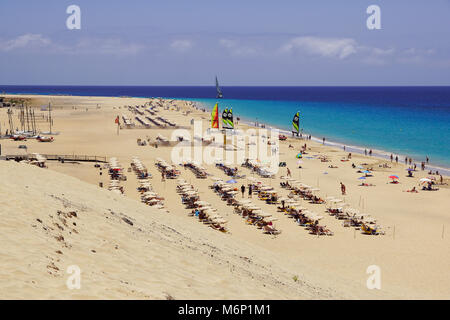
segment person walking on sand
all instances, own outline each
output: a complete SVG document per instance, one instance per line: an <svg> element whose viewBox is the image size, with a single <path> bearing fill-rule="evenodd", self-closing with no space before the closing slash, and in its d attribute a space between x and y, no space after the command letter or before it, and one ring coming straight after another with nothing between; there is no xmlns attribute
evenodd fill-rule
<svg viewBox="0 0 450 320"><path fill-rule="evenodd" d="M393 155L391 153L390 157L390 161L393 162Z"/></svg>
<svg viewBox="0 0 450 320"><path fill-rule="evenodd" d="M398 156L397 157L396 155L395 160L398 165Z"/></svg>
<svg viewBox="0 0 450 320"><path fill-rule="evenodd" d="M364 154L365 152L365 156L367 156L367 149L365 149Z"/></svg>
<svg viewBox="0 0 450 320"><path fill-rule="evenodd" d="M161 173L161 181L165 181L165 174L163 170Z"/></svg>
<svg viewBox="0 0 450 320"><path fill-rule="evenodd" d="M325 143L325 137L323 137L323 146Z"/></svg>
<svg viewBox="0 0 450 320"><path fill-rule="evenodd" d="M242 198L244 198L245 191L245 187L243 184L241 187Z"/></svg>
<svg viewBox="0 0 450 320"><path fill-rule="evenodd" d="M252 186L250 183L248 186L248 194L249 198L252 198Z"/></svg>
<svg viewBox="0 0 450 320"><path fill-rule="evenodd" d="M289 168L287 168L287 176L290 177L291 177L291 172Z"/></svg>
<svg viewBox="0 0 450 320"><path fill-rule="evenodd" d="M372 156L372 149L370 149L369 152L369 156Z"/></svg>
<svg viewBox="0 0 450 320"><path fill-rule="evenodd" d="M345 185L341 182L340 181L342 195L345 195L346 193L346 189Z"/></svg>

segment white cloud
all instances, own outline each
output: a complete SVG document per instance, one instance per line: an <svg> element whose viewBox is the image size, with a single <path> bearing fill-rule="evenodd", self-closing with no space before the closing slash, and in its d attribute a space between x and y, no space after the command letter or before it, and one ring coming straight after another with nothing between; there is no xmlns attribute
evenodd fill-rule
<svg viewBox="0 0 450 320"><path fill-rule="evenodd" d="M63 49L66 53L73 54L89 54L112 55L120 56L129 55L135 55L140 52L143 48L143 46L136 44L130 43L126 43L120 39L114 38L105 39L83 38L77 42L74 46L64 47Z"/></svg>
<svg viewBox="0 0 450 320"><path fill-rule="evenodd" d="M395 49L393 48L386 49L376 48L369 48L369 50L371 50L373 55L380 56L387 56L391 55L395 53Z"/></svg>
<svg viewBox="0 0 450 320"><path fill-rule="evenodd" d="M362 56L362 61L365 63L373 65L379 65L379 66L387 64L396 51L394 48L384 49L373 47L362 46L358 47L358 52L360 52Z"/></svg>
<svg viewBox="0 0 450 320"><path fill-rule="evenodd" d="M177 51L184 52L189 50L192 48L193 44L190 40L174 40L170 45L171 48Z"/></svg>
<svg viewBox="0 0 450 320"><path fill-rule="evenodd" d="M228 50L229 54L233 56L252 56L258 54L258 50L255 48L248 46L242 46L238 41L230 39L220 39L219 41L219 45L224 48Z"/></svg>
<svg viewBox="0 0 450 320"><path fill-rule="evenodd" d="M430 61L429 58L436 53L436 49L423 49L413 48L410 48L403 50L398 57L397 62L407 64L423 64L427 62L428 61ZM433 62L440 63L439 61L432 61Z"/></svg>
<svg viewBox="0 0 450 320"><path fill-rule="evenodd" d="M29 48L36 47L43 47L51 45L51 40L45 37L40 34L34 34L28 33L30 34L25 34L17 37L17 38L12 39L0 44L0 50L7 51L11 51L17 49Z"/></svg>
<svg viewBox="0 0 450 320"><path fill-rule="evenodd" d="M120 39L114 38L98 39L100 38L82 38L72 44L68 45L55 43L48 38L40 34L25 34L6 41L0 41L0 51L6 52L24 49L45 49L45 53L50 54L87 54L110 55L122 56L123 55L134 55L141 51L144 47L140 45L132 43L127 43Z"/></svg>
<svg viewBox="0 0 450 320"><path fill-rule="evenodd" d="M281 52L304 52L311 55L318 55L323 57L343 59L357 52L358 45L354 39L348 38L331 38L309 37L297 37L292 39L281 48Z"/></svg>
<svg viewBox="0 0 450 320"><path fill-rule="evenodd" d="M219 43L222 47L229 48L233 48L237 46L237 42L235 40L225 39L221 39L220 38Z"/></svg>

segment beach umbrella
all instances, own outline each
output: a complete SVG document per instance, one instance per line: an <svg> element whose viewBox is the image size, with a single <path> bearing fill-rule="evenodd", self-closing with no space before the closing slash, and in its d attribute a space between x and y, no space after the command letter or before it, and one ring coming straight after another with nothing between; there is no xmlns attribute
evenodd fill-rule
<svg viewBox="0 0 450 320"><path fill-rule="evenodd" d="M427 178L423 178L419 180L421 184L422 183L432 182L432 180Z"/></svg>
<svg viewBox="0 0 450 320"><path fill-rule="evenodd" d="M391 179L398 179L400 178L396 175L392 175L388 177Z"/></svg>
<svg viewBox="0 0 450 320"><path fill-rule="evenodd" d="M368 170L364 170L366 171L363 171L363 173L370 173L372 172Z"/></svg>
<svg viewBox="0 0 450 320"><path fill-rule="evenodd" d="M195 201L196 204L200 206L206 206L210 205L208 202L204 201Z"/></svg>
<svg viewBox="0 0 450 320"><path fill-rule="evenodd" d="M296 156L296 158L300 159L301 157L302 159L302 153L298 153Z"/></svg>
<svg viewBox="0 0 450 320"><path fill-rule="evenodd" d="M255 213L256 215L261 217L266 218L271 216L271 214L264 212L257 210L259 211L254 211L254 215Z"/></svg>
<svg viewBox="0 0 450 320"><path fill-rule="evenodd" d="M215 218L211 220L213 223L221 224L226 223L227 223L227 220L226 220L222 218Z"/></svg>

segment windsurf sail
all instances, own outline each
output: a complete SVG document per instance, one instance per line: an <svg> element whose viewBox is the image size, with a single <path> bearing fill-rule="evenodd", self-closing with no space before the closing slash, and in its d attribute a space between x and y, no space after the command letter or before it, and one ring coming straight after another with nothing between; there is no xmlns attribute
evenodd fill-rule
<svg viewBox="0 0 450 320"><path fill-rule="evenodd" d="M227 108L223 111L222 116L222 127L225 129L234 129L234 122L233 117L232 108Z"/></svg>
<svg viewBox="0 0 450 320"><path fill-rule="evenodd" d="M211 116L211 128L215 128L217 129L219 128L219 124L218 107L218 103L216 103L212 111Z"/></svg>
<svg viewBox="0 0 450 320"><path fill-rule="evenodd" d="M299 128L299 118L300 116L298 111L294 116L292 122L292 132L298 136L299 134L300 129Z"/></svg>
<svg viewBox="0 0 450 320"><path fill-rule="evenodd" d="M223 110L222 117L222 127L225 129L229 129L228 114L228 108L227 108Z"/></svg>
<svg viewBox="0 0 450 320"><path fill-rule="evenodd" d="M229 127L230 129L234 129L234 122L232 108L230 108L228 114L228 119Z"/></svg>
<svg viewBox="0 0 450 320"><path fill-rule="evenodd" d="M215 82L216 80L216 89L217 93L216 98L223 98L223 94L219 86L218 80L216 75Z"/></svg>

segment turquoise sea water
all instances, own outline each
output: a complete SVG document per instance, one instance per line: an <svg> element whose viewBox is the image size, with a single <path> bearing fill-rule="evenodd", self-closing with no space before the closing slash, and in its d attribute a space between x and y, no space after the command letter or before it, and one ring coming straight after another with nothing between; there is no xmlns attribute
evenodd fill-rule
<svg viewBox="0 0 450 320"><path fill-rule="evenodd" d="M348 103L300 101L280 101L224 99L219 101L219 107L223 108L232 106L234 115L248 121L263 123L290 131L292 118L296 110L301 112L300 126L305 132L321 139L325 137L327 141L332 141L345 145L376 150L380 154L384 153L389 154L400 155L400 161L404 160L404 156L412 157L416 162L424 161L427 155L434 165L450 168L450 113L437 113L435 109L422 108L419 112L401 107L391 107L372 105L368 106L360 103ZM216 104L216 99L194 99L210 110Z"/></svg>

